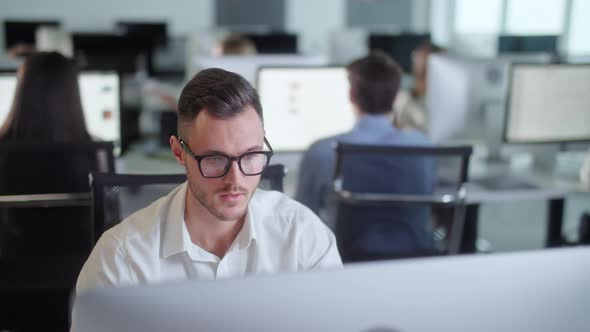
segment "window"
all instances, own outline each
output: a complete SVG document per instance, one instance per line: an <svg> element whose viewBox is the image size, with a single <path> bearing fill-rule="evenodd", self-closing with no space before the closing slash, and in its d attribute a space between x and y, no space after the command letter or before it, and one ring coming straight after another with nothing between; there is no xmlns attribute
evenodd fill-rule
<svg viewBox="0 0 590 332"><path fill-rule="evenodd" d="M588 13L590 13L590 1L584 0L574 0L572 7L568 45L567 46L568 52L573 55L590 55L590 40L588 37L588 31L590 31L590 20L588 20Z"/></svg>
<svg viewBox="0 0 590 332"><path fill-rule="evenodd" d="M455 10L455 31L459 34L479 34L498 33L500 30L502 10L502 0L457 0Z"/></svg>
<svg viewBox="0 0 590 332"><path fill-rule="evenodd" d="M566 3L566 0L512 0L507 2L507 13L505 30L507 34L533 34L558 35L563 32Z"/></svg>

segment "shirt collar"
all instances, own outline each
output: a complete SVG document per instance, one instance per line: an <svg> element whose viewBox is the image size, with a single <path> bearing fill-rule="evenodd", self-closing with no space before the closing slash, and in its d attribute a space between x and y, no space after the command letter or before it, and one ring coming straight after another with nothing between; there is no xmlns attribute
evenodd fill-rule
<svg viewBox="0 0 590 332"><path fill-rule="evenodd" d="M173 255L185 252L194 254L201 256L197 251L189 249L196 245L192 243L185 222L184 215L188 186L186 182L175 193L166 216L165 228L163 237L162 252L163 257L167 258ZM230 250L237 245L241 249L247 249L251 244L252 240L256 240L256 234L252 220L254 219L255 212L250 201L248 208L244 224L237 236ZM206 251L202 250L206 254L202 255L204 260L209 260L211 254L207 255Z"/></svg>
<svg viewBox="0 0 590 332"><path fill-rule="evenodd" d="M380 114L376 115L370 114L363 114L357 121L353 129L354 130L369 130L373 131L378 130L389 130L387 131L395 130L392 120L389 114Z"/></svg>
<svg viewBox="0 0 590 332"><path fill-rule="evenodd" d="M248 205L248 208L244 224L236 239L236 243L240 249L244 249L248 248L251 244L252 240L256 240L256 233L253 220L255 218L255 214L254 209L251 203L254 197L254 195ZM253 194L256 195L256 193Z"/></svg>
<svg viewBox="0 0 590 332"><path fill-rule="evenodd" d="M166 219L164 224L165 226L162 247L162 254L164 258L166 258L176 254L188 251L192 243L184 221L184 215L187 191L188 187L186 181L174 194L166 215L165 216Z"/></svg>

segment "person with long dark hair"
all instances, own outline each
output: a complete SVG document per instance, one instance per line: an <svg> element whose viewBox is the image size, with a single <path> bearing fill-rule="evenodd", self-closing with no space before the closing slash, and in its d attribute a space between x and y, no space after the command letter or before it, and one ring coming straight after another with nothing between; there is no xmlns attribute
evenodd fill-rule
<svg viewBox="0 0 590 332"><path fill-rule="evenodd" d="M18 81L11 109L4 124L0 124L0 143L6 145L29 143L45 146L52 143L81 143L90 142L91 138L86 128L78 83L78 69L74 61L54 52L39 52L28 57L18 71ZM90 214L88 207L46 208L0 208L0 259L36 266L48 257L85 257L89 250L90 236L89 232ZM72 151L54 152L43 152L41 148L39 152L32 153L13 149L0 150L0 195L84 192L89 192L88 173L95 161L93 156L77 154ZM2 294L3 302L0 308L6 318L0 321L0 329L67 331L69 322L69 298L71 287L46 289L34 284L35 290ZM43 279L43 275L27 276L26 280ZM41 313L34 321L30 319L31 312ZM64 266L54 266L58 270Z"/></svg>
<svg viewBox="0 0 590 332"><path fill-rule="evenodd" d="M0 129L0 142L15 143L19 142L32 143L77 143L90 142L91 138L86 129L78 84L78 69L74 61L54 52L40 52L29 57L19 69L17 86L12 107L5 122ZM18 159L7 157L0 161L0 194L20 194L88 191L87 178L88 160L61 160L54 158L45 158L41 155L19 155Z"/></svg>
<svg viewBox="0 0 590 332"><path fill-rule="evenodd" d="M26 60L19 70L19 79L11 110L6 121L0 130L0 141L30 141L53 142L74 142L91 141L85 126L78 83L78 69L74 61L54 52L41 52L33 55Z"/></svg>

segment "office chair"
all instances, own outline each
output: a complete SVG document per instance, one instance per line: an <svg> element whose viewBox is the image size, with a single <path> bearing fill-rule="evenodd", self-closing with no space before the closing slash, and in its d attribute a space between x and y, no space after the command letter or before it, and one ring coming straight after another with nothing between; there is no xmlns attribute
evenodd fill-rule
<svg viewBox="0 0 590 332"><path fill-rule="evenodd" d="M95 243L105 231L117 224L134 212L147 206L159 198L165 196L176 187L186 181L186 174L167 174L163 175L147 174L114 174L92 173L90 179L93 201L93 238ZM283 165L269 165L262 175L259 187L267 189L282 191L283 187L283 178L285 174L285 169Z"/></svg>
<svg viewBox="0 0 590 332"><path fill-rule="evenodd" d="M466 205L465 200L469 161L472 150L472 146L442 147L420 146L379 146L339 143L336 148L337 159L334 177L335 215L335 231L339 249L344 262L350 262L458 253L462 235ZM450 232L443 228L435 231L432 224L432 208L450 208L452 213Z"/></svg>
<svg viewBox="0 0 590 332"><path fill-rule="evenodd" d="M4 240L0 245L0 250L4 256L37 256L40 248L45 256L54 255L87 254L92 247L91 234L90 204L74 206L70 199L89 192L88 177L89 172L114 172L113 142L63 143L0 143L0 195L4 195L4 205L0 210L0 226L4 229L3 234ZM38 196L41 194L52 194L48 196ZM23 203L25 208L20 208Z"/></svg>
<svg viewBox="0 0 590 332"><path fill-rule="evenodd" d="M91 234L91 197L88 184L88 173L92 171L114 172L113 142L95 142L91 143L0 143L0 269L2 277L0 281L0 311L3 317L0 321L0 330L15 330L19 331L38 330L67 331L69 319L69 296L84 262L93 245ZM33 313L36 319L30 319Z"/></svg>

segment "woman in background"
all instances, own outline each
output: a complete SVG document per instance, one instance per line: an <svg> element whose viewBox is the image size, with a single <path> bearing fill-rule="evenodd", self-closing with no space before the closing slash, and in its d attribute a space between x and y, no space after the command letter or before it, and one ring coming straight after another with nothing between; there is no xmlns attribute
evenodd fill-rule
<svg viewBox="0 0 590 332"><path fill-rule="evenodd" d="M54 52L40 52L30 56L19 69L17 86L11 110L0 130L0 142L9 143L77 143L90 142L91 138L86 129L78 84L78 70L74 61ZM0 158L0 194L20 194L70 192L88 191L87 175L89 164L88 158L72 158L66 161L59 158L18 154L18 159L12 154Z"/></svg>
<svg viewBox="0 0 590 332"><path fill-rule="evenodd" d="M63 56L56 52L40 52L30 56L19 69L18 74L19 79L13 102L12 108L4 124L0 129L0 141L63 142L77 142L90 141L90 136L86 130L78 83L78 70L74 61Z"/></svg>
<svg viewBox="0 0 590 332"><path fill-rule="evenodd" d="M22 143L39 144L45 146L52 143L79 143L90 142L91 138L86 129L78 83L78 70L74 61L54 52L31 54L18 70L18 81L12 107L4 124L0 124L0 144L7 146ZM69 263L69 257L85 257L90 249L90 212L88 207L53 207L49 208L0 208L0 259L32 266L52 265L50 269L77 269L76 263ZM84 192L89 192L88 173L95 163L95 156L68 151L58 152L34 152L0 148L0 195ZM32 288L26 291L14 291L8 294L1 294L0 312L4 318L0 322L0 330L6 329L20 331L38 330L67 331L69 322L69 304L70 286L44 288L31 280L44 280L44 275L21 276L30 281ZM11 274L27 274L19 269Z"/></svg>

